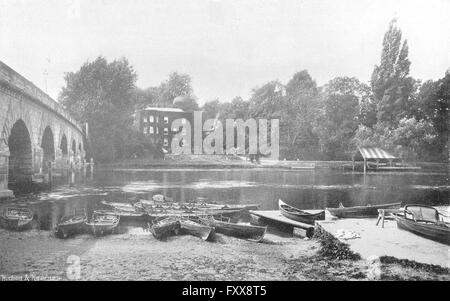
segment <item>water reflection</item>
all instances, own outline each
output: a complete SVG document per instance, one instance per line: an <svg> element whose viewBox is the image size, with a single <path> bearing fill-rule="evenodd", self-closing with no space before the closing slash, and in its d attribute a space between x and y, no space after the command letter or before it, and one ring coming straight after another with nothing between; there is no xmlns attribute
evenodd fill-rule
<svg viewBox="0 0 450 301"><path fill-rule="evenodd" d="M444 173L404 172L354 173L325 170L309 171L295 171L267 169L156 169L154 170L130 170L96 171L92 178L77 175L71 185L67 181L58 185L48 192L24 195L12 201L28 204L36 214L37 228L45 230L51 230L62 216L69 214L76 209L85 209L89 216L95 209L106 209L100 201L128 202L129 198L137 197L150 199L153 194L161 193L184 202L200 197L205 197L216 202L232 204L255 203L261 204L261 209L277 209L277 200L280 198L289 204L302 209L319 209L327 207L336 207L341 201L345 206L401 202L434 205L450 205L448 174Z"/></svg>

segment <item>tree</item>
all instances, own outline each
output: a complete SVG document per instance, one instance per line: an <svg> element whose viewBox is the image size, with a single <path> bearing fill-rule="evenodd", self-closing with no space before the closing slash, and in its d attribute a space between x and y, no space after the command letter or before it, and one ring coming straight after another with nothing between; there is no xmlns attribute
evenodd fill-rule
<svg viewBox="0 0 450 301"><path fill-rule="evenodd" d="M404 118L400 120L399 125L392 133L393 143L401 147L401 154L403 158L415 160L426 157L426 151L431 148L436 136L435 131L431 122L423 120L418 121L414 118Z"/></svg>
<svg viewBox="0 0 450 301"><path fill-rule="evenodd" d="M319 140L316 129L316 119L320 111L320 104L319 91L315 82L306 70L304 70L294 74L286 86L286 95L281 105L281 115L280 126L281 134L280 132L281 150L286 149L285 156L292 159L296 158L307 159L313 159L317 158L317 153L319 149Z"/></svg>
<svg viewBox="0 0 450 301"><path fill-rule="evenodd" d="M158 101L160 105L167 106L172 106L175 98L181 96L192 96L193 90L191 77L187 74L183 74L174 72L169 75L169 79L161 84L159 88L159 97Z"/></svg>
<svg viewBox="0 0 450 301"><path fill-rule="evenodd" d="M70 72L65 74L66 85L60 94L59 100L78 120L89 124L89 134L92 144L91 155L98 161L105 162L128 155L128 148L135 147L128 140L133 131L131 127L134 99L135 82L137 78L136 73L125 58L108 63L104 57L98 57L94 62L87 62L76 72Z"/></svg>
<svg viewBox="0 0 450 301"><path fill-rule="evenodd" d="M440 160L447 162L449 162L449 120L450 90L450 71L447 71L445 77L438 81L437 85L438 87L437 91L434 95L435 102L433 104L433 118L430 119L437 133L438 137L436 143L436 148L440 154Z"/></svg>
<svg viewBox="0 0 450 301"><path fill-rule="evenodd" d="M135 108L138 109L142 109L148 106L158 106L159 94L158 88L152 87L150 87L146 89L137 88L135 89L134 94Z"/></svg>
<svg viewBox="0 0 450 301"><path fill-rule="evenodd" d="M249 105L250 105L248 101L244 101L241 97L235 97L231 102L230 109L230 113L226 114L227 118L236 119L240 119L247 120L249 117Z"/></svg>
<svg viewBox="0 0 450 301"><path fill-rule="evenodd" d="M322 106L321 115L318 119L317 127L319 131L321 149L327 159L348 159L348 155L355 147L352 143L352 139L361 121L358 119L366 117L361 113L361 104L369 103L370 95L370 88L355 78L343 77L338 77L328 82L324 89L322 97L323 101Z"/></svg>
<svg viewBox="0 0 450 301"><path fill-rule="evenodd" d="M213 119L217 117L221 111L221 107L222 105L219 100L220 99L214 99L214 100L206 102L205 103L202 108L204 121L205 120L208 119Z"/></svg>
<svg viewBox="0 0 450 301"><path fill-rule="evenodd" d="M377 116L378 120L388 123L391 127L395 127L400 119L404 117L408 106L408 101L414 87L414 81L409 75L410 62L408 58L408 45L406 40L402 41L402 31L397 27L396 18L390 22L389 28L384 37L380 65L375 66L372 76L371 83L372 88L377 105Z"/></svg>
<svg viewBox="0 0 450 301"><path fill-rule="evenodd" d="M179 108L186 112L191 112L199 110L199 106L195 98L194 98L190 96L179 96L177 97L176 97L173 104L175 108L176 107Z"/></svg>
<svg viewBox="0 0 450 301"><path fill-rule="evenodd" d="M250 114L252 118L267 118L267 119L280 117L281 112L281 108L283 101L283 96L281 92L278 88L283 86L277 81L272 81L267 83L260 87L255 88L252 90L252 94L249 100L249 108Z"/></svg>

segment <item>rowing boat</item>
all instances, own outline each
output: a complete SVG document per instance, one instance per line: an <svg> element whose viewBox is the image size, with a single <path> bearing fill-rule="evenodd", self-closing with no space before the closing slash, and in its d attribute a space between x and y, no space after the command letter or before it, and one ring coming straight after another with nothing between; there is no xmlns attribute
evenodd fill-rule
<svg viewBox="0 0 450 301"><path fill-rule="evenodd" d="M25 230L31 227L31 223L34 217L33 213L30 208L24 207L5 207L1 212L0 216L0 220L3 227L10 230L20 231Z"/></svg>
<svg viewBox="0 0 450 301"><path fill-rule="evenodd" d="M282 215L290 219L300 222L304 223L313 224L317 220L324 220L325 218L325 211L321 211L317 213L311 213L304 211L301 210L291 206L285 203L281 200L279 200L279 209Z"/></svg>
<svg viewBox="0 0 450 301"><path fill-rule="evenodd" d="M157 209L174 209L178 210L199 211L224 210L256 210L259 206L259 204L224 204L206 203L184 202L174 202L168 201L162 202L151 200L143 200L143 199L133 204L134 208L139 211L145 211Z"/></svg>
<svg viewBox="0 0 450 301"><path fill-rule="evenodd" d="M243 211L242 209L224 210L219 210L197 211L178 209L155 209L151 210L146 211L148 215L149 220L158 220L163 218L176 217L182 218L193 219L201 217L205 218L211 216L218 217L222 216L227 217L234 217L242 213Z"/></svg>
<svg viewBox="0 0 450 301"><path fill-rule="evenodd" d="M121 211L132 212L136 212L136 207L131 204L126 203L112 202L102 201L101 203L107 206L111 207L116 210Z"/></svg>
<svg viewBox="0 0 450 301"><path fill-rule="evenodd" d="M220 221L210 217L211 218L199 218L200 222L208 226L213 227L217 233L221 233L227 235L247 239L258 242L262 240L268 227L255 226L246 224L242 224L232 223L224 221Z"/></svg>
<svg viewBox="0 0 450 301"><path fill-rule="evenodd" d="M97 236L98 235L103 235L107 233L112 233L116 229L120 221L120 217L117 213L109 211L99 210L98 211L94 211L91 220L88 222L86 222L86 225L93 235Z"/></svg>
<svg viewBox="0 0 450 301"><path fill-rule="evenodd" d="M433 207L418 205L407 205L402 213L395 214L394 217L397 223L397 227L400 229L406 230L420 236L436 241L449 245L450 245L450 224L446 223L439 218L441 214Z"/></svg>
<svg viewBox="0 0 450 301"><path fill-rule="evenodd" d="M160 219L160 220L154 223L149 227L150 231L156 239L164 239L171 235L178 234L178 233L180 229L180 224L179 220L175 218L170 217L168 218Z"/></svg>
<svg viewBox="0 0 450 301"><path fill-rule="evenodd" d="M180 224L180 232L183 233L192 235L200 238L206 241L207 240L212 240L214 236L215 230L214 228L209 226L203 225L193 221L186 219L181 219L179 220Z"/></svg>
<svg viewBox="0 0 450 301"><path fill-rule="evenodd" d="M56 236L63 238L73 235L81 233L84 231L86 222L87 222L87 218L86 214L84 210L80 211L75 210L74 214L65 216L61 218L59 222L55 228L55 232Z"/></svg>
<svg viewBox="0 0 450 301"><path fill-rule="evenodd" d="M395 203L376 205L357 206L351 207L344 207L341 203L339 208L326 208L330 213L332 215L339 218L351 218L372 217L376 217L378 214L378 209L396 209L400 208L401 204L399 201L399 203Z"/></svg>

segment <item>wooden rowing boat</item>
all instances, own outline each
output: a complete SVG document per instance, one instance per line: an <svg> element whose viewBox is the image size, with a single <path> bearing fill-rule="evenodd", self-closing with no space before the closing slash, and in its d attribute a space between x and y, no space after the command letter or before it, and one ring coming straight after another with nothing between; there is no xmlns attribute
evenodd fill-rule
<svg viewBox="0 0 450 301"><path fill-rule="evenodd" d="M179 220L180 226L180 232L185 234L189 234L200 238L204 240L212 240L214 236L215 232L215 228L201 224L198 223L191 220L185 219L181 219Z"/></svg>
<svg viewBox="0 0 450 301"><path fill-rule="evenodd" d="M131 204L126 203L112 202L102 201L101 203L112 208L113 209L120 211L132 212L136 212L136 207Z"/></svg>
<svg viewBox="0 0 450 301"><path fill-rule="evenodd" d="M259 206L259 204L226 204L204 203L173 202L167 201L163 202L159 202L152 200L141 200L133 204L134 208L139 211L149 211L153 210L164 209L168 210L170 209L190 211L205 211L222 210L224 211L228 210L232 211L241 210L256 210Z"/></svg>
<svg viewBox="0 0 450 301"><path fill-rule="evenodd" d="M159 219L172 217L177 218L182 218L193 219L201 217L207 217L211 216L218 217L224 216L225 217L235 217L244 211L240 209L226 210L190 211L191 210L163 209L158 210L154 209L152 210L148 210L146 211L148 215L149 220L159 220Z"/></svg>
<svg viewBox="0 0 450 301"><path fill-rule="evenodd" d="M446 223L439 218L441 214L433 207L418 205L406 205L403 213L398 213L394 215L394 217L397 223L397 227L400 229L406 230L420 236L436 241L449 245L450 245L450 224Z"/></svg>
<svg viewBox="0 0 450 301"><path fill-rule="evenodd" d="M208 226L213 227L217 233L221 233L227 235L247 239L258 242L262 240L265 234L267 227L256 226L247 224L240 224L232 223L225 221L220 221L211 217L209 218L199 218L200 222Z"/></svg>
<svg viewBox="0 0 450 301"><path fill-rule="evenodd" d="M65 216L61 218L59 222L55 228L55 232L56 236L61 238L65 238L69 236L81 233L85 230L85 226L87 219L86 212L83 210L78 210L80 211L75 210L74 214Z"/></svg>
<svg viewBox="0 0 450 301"><path fill-rule="evenodd" d="M150 231L156 239L164 239L168 237L169 236L178 234L178 233L180 229L180 224L179 220L175 218L170 217L168 218L160 219L160 220L154 223L149 227Z"/></svg>
<svg viewBox="0 0 450 301"><path fill-rule="evenodd" d="M399 203L395 203L376 205L357 206L351 207L343 207L341 203L339 208L326 208L330 213L332 215L339 218L351 218L372 217L376 217L378 214L378 209L396 209L400 208L401 204L399 201Z"/></svg>
<svg viewBox="0 0 450 301"><path fill-rule="evenodd" d="M2 209L0 216L0 220L3 227L9 230L21 231L29 229L33 220L34 216L32 210L26 207L15 207L9 206Z"/></svg>
<svg viewBox="0 0 450 301"><path fill-rule="evenodd" d="M279 200L279 209L282 215L290 219L300 222L309 224L313 224L317 220L324 220L325 218L325 211L321 211L317 213L311 213L304 211L301 210L291 206L285 203L281 200Z"/></svg>
<svg viewBox="0 0 450 301"><path fill-rule="evenodd" d="M117 213L109 211L100 210L94 211L91 220L88 222L86 222L86 225L93 235L97 236L98 235L102 235L114 232L118 225L120 220L120 216Z"/></svg>

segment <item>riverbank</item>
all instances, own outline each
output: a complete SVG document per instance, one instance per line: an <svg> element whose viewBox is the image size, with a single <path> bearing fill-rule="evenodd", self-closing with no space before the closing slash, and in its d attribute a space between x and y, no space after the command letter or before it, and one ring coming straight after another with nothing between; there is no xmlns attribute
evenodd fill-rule
<svg viewBox="0 0 450 301"><path fill-rule="evenodd" d="M353 166L357 170L362 170L362 162L342 161L303 161L297 160L293 161L285 160L270 160L262 158L260 163L252 162L245 157L241 157L209 155L168 155L163 159L141 158L131 159L127 159L112 163L104 164L98 164L97 167L103 170L116 169L139 169L162 168L221 168L225 169L238 168L263 168L290 169L298 170L299 169L326 169L349 170L353 170ZM408 165L420 168L425 171L442 172L449 172L449 164L443 163L420 162L408 163Z"/></svg>
<svg viewBox="0 0 450 301"><path fill-rule="evenodd" d="M80 280L418 280L450 280L449 271L432 269L428 266L415 266L401 261L391 260L378 261L356 260L334 256L327 257L326 252L321 252L323 245L316 239L305 240L299 237L291 237L268 233L263 243L257 243L217 234L216 242L207 242L191 236L177 236L164 241L158 241L149 233L139 228L133 228L125 233L96 238L86 235L64 240L56 239L47 231L10 232L0 228L0 280L27 278L57 280L67 280L67 271L77 271L73 259L79 258L80 266Z"/></svg>

